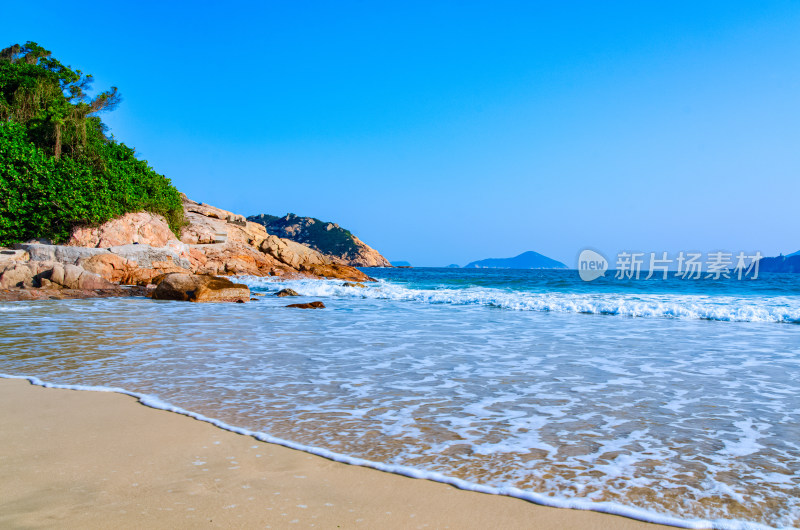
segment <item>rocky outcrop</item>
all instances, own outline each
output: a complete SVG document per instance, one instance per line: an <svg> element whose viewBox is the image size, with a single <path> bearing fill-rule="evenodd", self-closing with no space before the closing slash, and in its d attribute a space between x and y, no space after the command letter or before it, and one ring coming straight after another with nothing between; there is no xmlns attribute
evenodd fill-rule
<svg viewBox="0 0 800 530"><path fill-rule="evenodd" d="M146 294L146 289L137 287L133 288L121 287L94 271L85 269L78 265L50 260L32 260L28 251L20 249L16 250L0 248L0 301L11 301L84 298L129 296L142 296Z"/></svg>
<svg viewBox="0 0 800 530"><path fill-rule="evenodd" d="M273 235L269 235L260 243L259 247L263 252L286 264L295 269L299 269L302 265L323 265L328 264L332 262L320 253L306 246L287 239L283 239Z"/></svg>
<svg viewBox="0 0 800 530"><path fill-rule="evenodd" d="M297 292L292 289L286 288L288 289L283 289L274 294L276 295L274 296L281 297L290 297L301 296Z"/></svg>
<svg viewBox="0 0 800 530"><path fill-rule="evenodd" d="M152 295L152 299L200 302L238 302L243 303L250 300L250 291L246 285L234 283L228 279L207 275L198 275L182 273L171 273L164 276L159 282Z"/></svg>
<svg viewBox="0 0 800 530"><path fill-rule="evenodd" d="M308 246L271 234L260 224L248 221L241 215L189 200L183 196L186 224L179 239L175 238L162 216L143 212L126 214L97 227L81 227L74 231L67 245L52 245L39 242L17 245L18 249L0 256L0 264L13 259L34 262L54 262L79 267L112 283L145 286L161 275L173 273L217 275L241 275L293 277L325 277L367 281L368 277L356 269L339 264Z"/></svg>
<svg viewBox="0 0 800 530"><path fill-rule="evenodd" d="M333 264L329 265L319 265L301 266L301 271L307 273L312 276L317 277L331 279L340 279L353 282L375 282L376 280L370 277L361 271L352 267L342 265Z"/></svg>
<svg viewBox="0 0 800 530"><path fill-rule="evenodd" d="M187 246L191 269L198 273L223 275L242 274L261 276L302 277L323 277L313 270L325 271L325 277L346 279L355 278L369 282L369 277L352 267L342 265L332 268L326 268L336 264L331 258L306 245L268 233L267 229L259 223L246 221L243 217L228 211L192 201L184 196L185 216L189 224L182 232L181 242Z"/></svg>
<svg viewBox="0 0 800 530"><path fill-rule="evenodd" d="M57 262L70 265L75 265L99 275L110 282L132 285L147 285L157 276L172 272L190 272L191 263L188 259L180 257L171 247L156 248L146 245L131 244L106 248L88 248L67 246L36 244L23 244L17 246L29 255L31 262Z"/></svg>
<svg viewBox="0 0 800 530"><path fill-rule="evenodd" d="M229 242L243 243L255 247L268 235L266 230L262 225L247 222L243 216L211 206L193 201L183 196L184 215L188 224L182 229L180 241L192 245L219 244Z"/></svg>
<svg viewBox="0 0 800 530"><path fill-rule="evenodd" d="M98 227L79 227L74 230L67 245L82 247L112 247L133 244L141 244L156 247L164 247L170 241L175 239L175 235L171 232L163 216L146 212L138 212L123 215Z"/></svg>
<svg viewBox="0 0 800 530"><path fill-rule="evenodd" d="M119 288L116 284L112 283L95 273L86 270L78 266L54 262L43 261L39 262L18 262L10 263L0 266L0 289L25 288L41 288L87 290L109 290Z"/></svg>
<svg viewBox="0 0 800 530"><path fill-rule="evenodd" d="M264 226L270 234L299 243L317 251L325 257L330 263L360 267L389 267L393 266L380 253L363 242L348 230L344 229L335 223L325 222L309 217L301 217L291 214L281 217L263 214L248 217L247 220Z"/></svg>
<svg viewBox="0 0 800 530"><path fill-rule="evenodd" d="M30 260L30 255L24 250L18 249L14 249L0 248L0 265L10 262L22 261L22 262Z"/></svg>

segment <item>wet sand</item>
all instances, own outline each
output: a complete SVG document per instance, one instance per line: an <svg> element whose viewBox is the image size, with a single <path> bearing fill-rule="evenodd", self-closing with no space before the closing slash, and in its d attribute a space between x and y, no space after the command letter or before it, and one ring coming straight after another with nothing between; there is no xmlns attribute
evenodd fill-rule
<svg viewBox="0 0 800 530"><path fill-rule="evenodd" d="M351 466L230 432L185 416L145 407L128 395L42 388L21 380L0 379L0 528L70 527L91 528L194 528L198 526L232 528L455 528L654 529L660 526L602 513L544 507L513 498L464 491L439 483L408 478L361 467Z"/></svg>

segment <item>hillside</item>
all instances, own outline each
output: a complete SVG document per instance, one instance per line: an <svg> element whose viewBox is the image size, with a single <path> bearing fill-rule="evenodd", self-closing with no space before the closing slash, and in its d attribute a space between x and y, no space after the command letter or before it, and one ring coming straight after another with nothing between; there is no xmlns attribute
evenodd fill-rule
<svg viewBox="0 0 800 530"><path fill-rule="evenodd" d="M15 245L18 249L3 249L0 285L7 287L44 287L53 283L45 275L69 266L75 279L86 273L87 282L61 281L57 285L90 290L125 283L145 286L163 274L173 272L198 274L330 278L369 282L369 276L339 260L330 259L308 246L269 234L261 224L246 222L243 216L187 199L164 177L136 156L135 150L115 140L97 114L114 109L120 98L115 86L92 97L89 93L93 77L64 65L38 44L30 42L0 50L0 248ZM330 247L335 251L374 259L383 257L346 231L348 248Z"/></svg>
<svg viewBox="0 0 800 530"><path fill-rule="evenodd" d="M341 227L335 223L327 222L311 217L301 217L291 213L283 217L264 214L247 217L248 221L260 224L265 227L268 233L305 245L319 252L336 263L353 266L370 267L391 267L390 262L378 252L363 242L348 230Z"/></svg>
<svg viewBox="0 0 800 530"><path fill-rule="evenodd" d="M560 262L533 251L528 251L512 258L494 258L475 261L468 264L463 268L494 268L517 269L567 269L566 265Z"/></svg>

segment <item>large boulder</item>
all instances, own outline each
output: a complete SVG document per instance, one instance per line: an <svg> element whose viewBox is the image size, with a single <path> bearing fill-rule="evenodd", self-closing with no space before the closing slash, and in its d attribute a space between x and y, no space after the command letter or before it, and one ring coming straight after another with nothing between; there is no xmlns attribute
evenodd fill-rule
<svg viewBox="0 0 800 530"><path fill-rule="evenodd" d="M78 261L81 267L90 272L96 273L109 281L121 283L131 269L128 260L118 255L107 252L107 253L95 255L88 258L83 258Z"/></svg>
<svg viewBox="0 0 800 530"><path fill-rule="evenodd" d="M322 277L330 279L339 279L354 282L374 282L377 281L356 268L344 265L334 264L327 264L325 265L300 265L300 271L318 277Z"/></svg>
<svg viewBox="0 0 800 530"><path fill-rule="evenodd" d="M295 269L299 269L301 266L324 265L328 264L330 260L325 258L322 254L302 244L287 239L283 239L273 235L269 235L261 242L260 249L261 251L272 256L281 262Z"/></svg>
<svg viewBox="0 0 800 530"><path fill-rule="evenodd" d="M21 288L30 288L34 286L34 278L37 273L37 271L27 263L17 262L9 262L0 267L0 288L4 289Z"/></svg>
<svg viewBox="0 0 800 530"><path fill-rule="evenodd" d="M45 276L51 283L61 287L69 289L94 290L114 289L118 286L97 274L74 265L66 265L57 263L52 266L49 276Z"/></svg>
<svg viewBox="0 0 800 530"><path fill-rule="evenodd" d="M234 283L227 279L208 275L198 275L182 273L171 273L166 275L160 280L151 298L159 300L170 300L200 302L246 302L250 300L250 291L246 285Z"/></svg>
<svg viewBox="0 0 800 530"><path fill-rule="evenodd" d="M12 249L0 247L0 266L10 262L24 262L30 260L30 255L26 251L17 249Z"/></svg>
<svg viewBox="0 0 800 530"><path fill-rule="evenodd" d="M168 241L176 239L163 216L146 212L138 212L136 213L129 213L105 223L98 227L79 227L74 230L67 244L71 246L88 247L110 247L126 245L134 243L156 247L164 247Z"/></svg>

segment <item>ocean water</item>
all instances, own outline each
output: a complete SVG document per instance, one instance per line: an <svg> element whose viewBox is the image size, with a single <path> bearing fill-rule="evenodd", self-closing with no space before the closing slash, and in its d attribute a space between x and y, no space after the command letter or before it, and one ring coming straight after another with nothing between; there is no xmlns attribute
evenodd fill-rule
<svg viewBox="0 0 800 530"><path fill-rule="evenodd" d="M151 404L167 404L236 428L334 458L555 505L601 510L680 525L725 528L800 527L800 275L764 275L756 280L613 280L610 276L587 284L573 271L533 271L430 269L368 269L380 281L362 288L345 286L339 281L277 281L267 278L242 278L255 291L266 295L249 304L192 304L135 299L18 302L0 304L0 373L63 385L112 387L147 396ZM328 309L303 311L283 308L289 302L323 300ZM298 300L268 296L286 286L305 295Z"/></svg>

